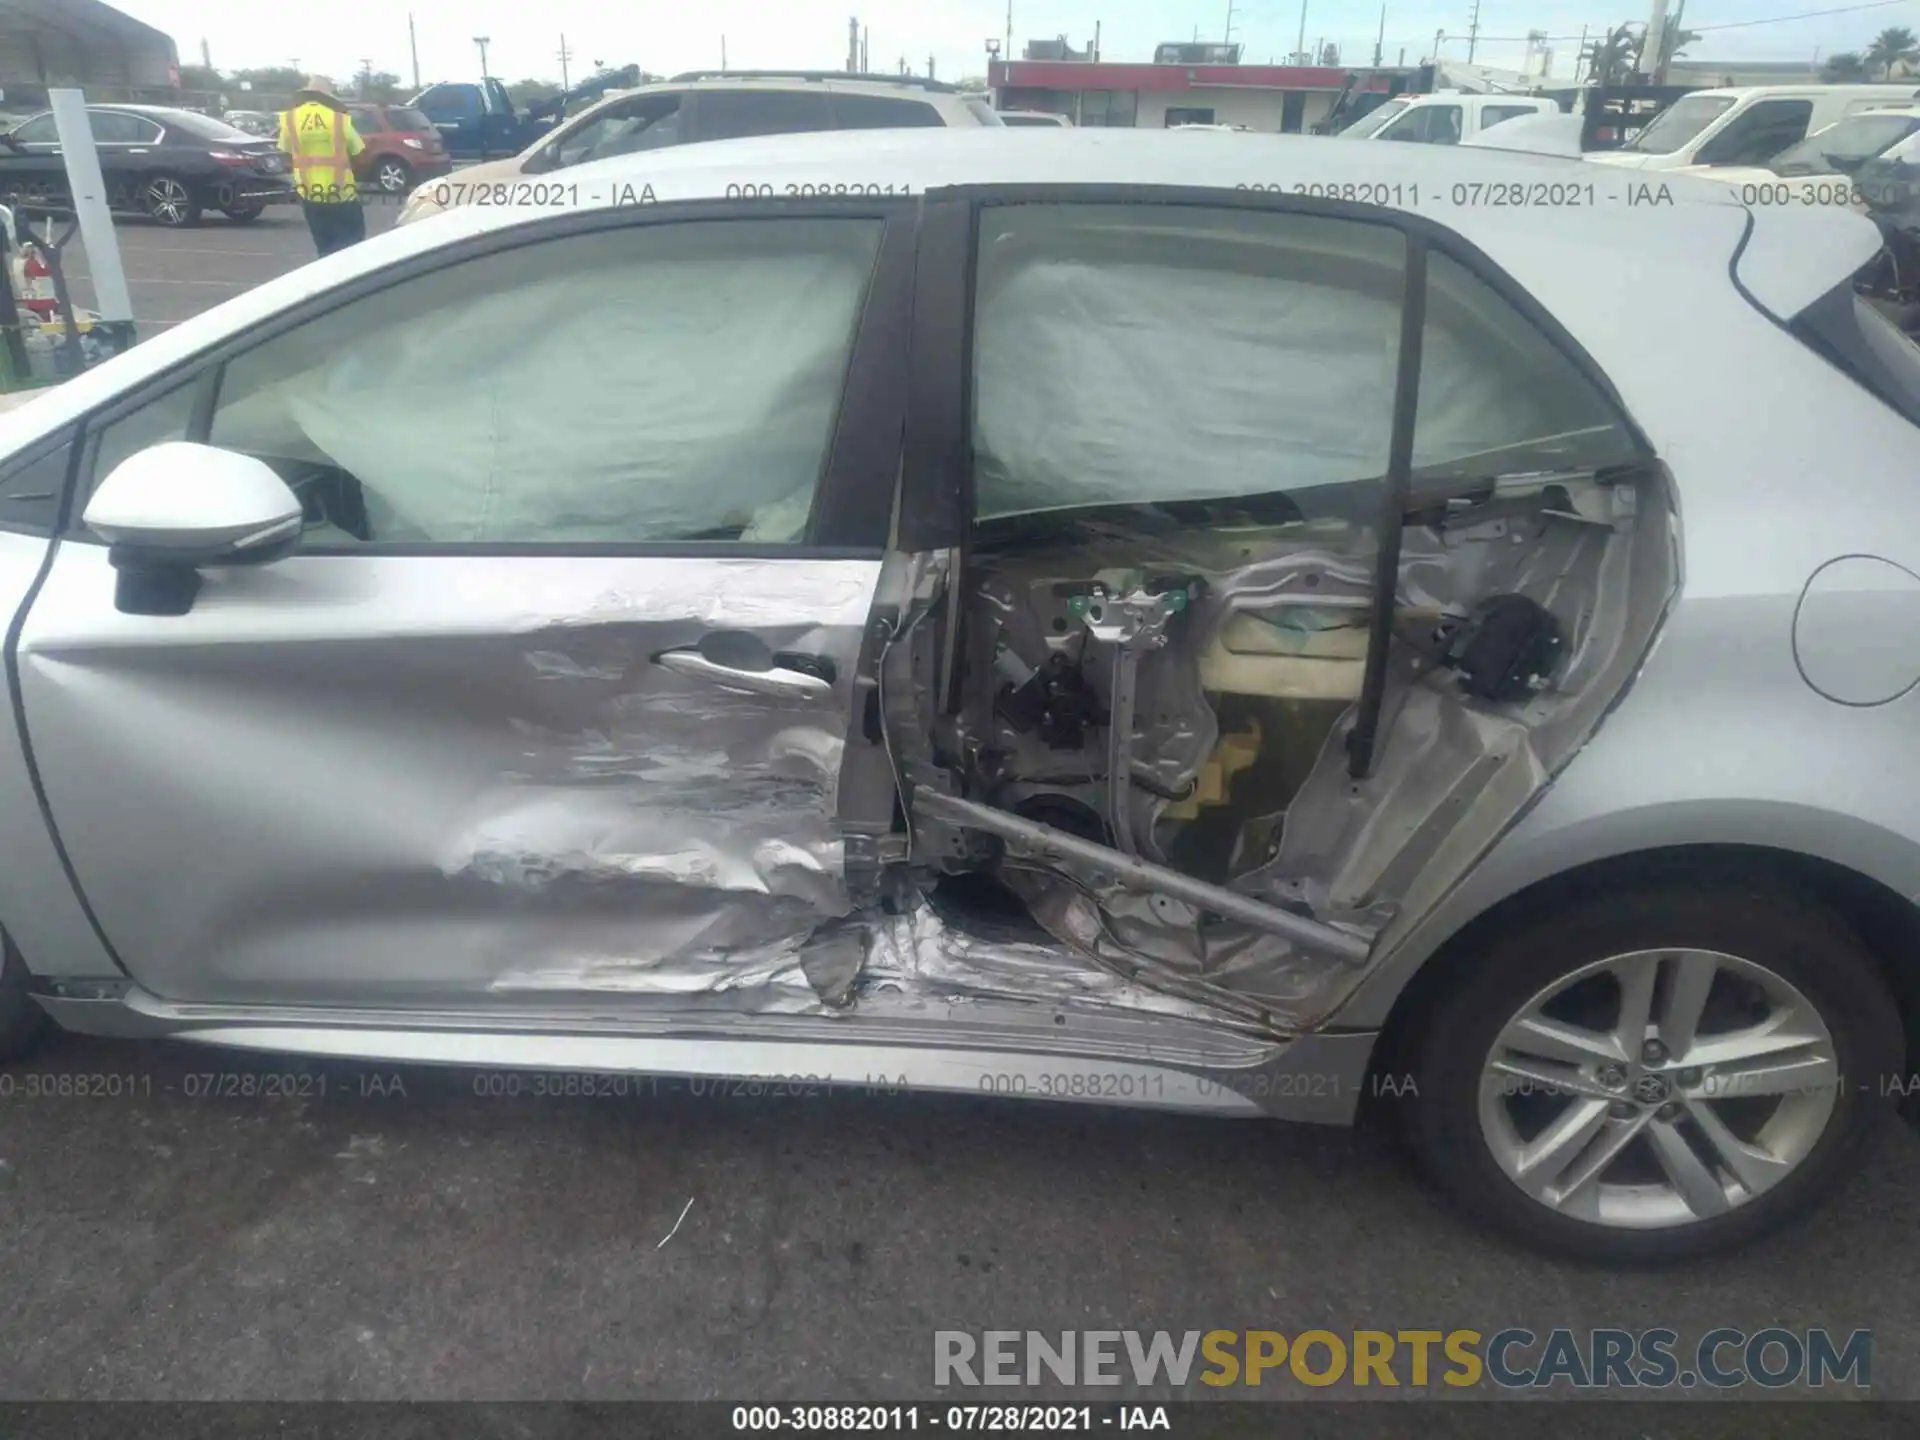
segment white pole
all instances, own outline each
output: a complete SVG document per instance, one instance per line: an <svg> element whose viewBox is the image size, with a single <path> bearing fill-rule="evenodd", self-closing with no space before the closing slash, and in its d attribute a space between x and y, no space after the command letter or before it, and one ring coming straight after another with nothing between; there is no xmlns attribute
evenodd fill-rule
<svg viewBox="0 0 1920 1440"><path fill-rule="evenodd" d="M49 104L54 116L70 190L89 267L97 308L103 321L132 322L133 311L108 204L109 198L86 110L85 94L79 89L49 89Z"/></svg>
<svg viewBox="0 0 1920 1440"><path fill-rule="evenodd" d="M1657 83L1661 69L1660 56L1664 45L1668 10L1667 0L1654 0L1652 11L1642 48L1640 69L1648 78L1651 83Z"/></svg>

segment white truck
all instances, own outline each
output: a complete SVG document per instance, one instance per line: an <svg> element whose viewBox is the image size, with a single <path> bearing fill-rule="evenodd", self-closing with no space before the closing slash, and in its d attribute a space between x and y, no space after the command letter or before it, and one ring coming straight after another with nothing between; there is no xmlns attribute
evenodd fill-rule
<svg viewBox="0 0 1920 1440"><path fill-rule="evenodd" d="M1432 144L1459 144L1502 122L1523 115L1559 113L1558 103L1546 97L1442 91L1424 95L1395 97L1372 110L1338 134L1337 138L1401 141Z"/></svg>

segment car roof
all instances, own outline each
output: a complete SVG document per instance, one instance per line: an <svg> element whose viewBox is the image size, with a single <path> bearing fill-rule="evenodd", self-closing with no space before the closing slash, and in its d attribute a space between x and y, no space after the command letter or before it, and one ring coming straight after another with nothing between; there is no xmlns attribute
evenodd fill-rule
<svg viewBox="0 0 1920 1440"><path fill-rule="evenodd" d="M640 95L694 91L769 90L779 92L817 92L857 95L873 95L922 101L931 105L963 99L963 92L924 79L801 73L746 73L724 76L693 72L681 77L608 92L566 118L569 125L606 107Z"/></svg>
<svg viewBox="0 0 1920 1440"><path fill-rule="evenodd" d="M1457 90L1444 90L1415 96L1402 95L1389 98L1410 101L1413 105L1439 103L1457 103L1463 101L1481 101L1493 103L1534 102L1557 104L1548 97L1523 94L1469 92Z"/></svg>
<svg viewBox="0 0 1920 1440"><path fill-rule="evenodd" d="M1691 90L1679 98L1684 100L1699 97L1732 97L1737 98L1753 96L1798 98L1803 96L1818 97L1832 96L1857 98L1864 95L1886 95L1897 90L1909 97L1920 97L1920 84L1895 82L1883 84L1809 84L1718 87Z"/></svg>
<svg viewBox="0 0 1920 1440"><path fill-rule="evenodd" d="M163 106L147 104L106 102L88 104L87 109L130 113L155 117L176 116L184 114L193 115L201 113L176 106ZM218 118L202 115L201 118Z"/></svg>

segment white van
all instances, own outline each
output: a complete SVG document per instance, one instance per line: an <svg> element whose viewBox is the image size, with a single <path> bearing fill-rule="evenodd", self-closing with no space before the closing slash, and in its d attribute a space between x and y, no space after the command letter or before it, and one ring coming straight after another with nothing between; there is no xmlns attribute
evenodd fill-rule
<svg viewBox="0 0 1920 1440"><path fill-rule="evenodd" d="M1693 166L1675 172L1712 179L1734 188L1747 204L1850 205L1861 212L1867 209L1857 173L1865 166L1910 141L1920 130L1920 101L1866 108L1832 125L1821 128L1757 166Z"/></svg>
<svg viewBox="0 0 1920 1440"><path fill-rule="evenodd" d="M1810 135L1862 110L1915 100L1920 90L1909 84L1768 86L1707 89L1684 95L1656 117L1621 149L1586 155L1589 162L1619 167L1663 171L1695 167L1758 166Z"/></svg>
<svg viewBox="0 0 1920 1440"><path fill-rule="evenodd" d="M1390 99L1339 133L1336 138L1365 139L1435 144L1458 144L1503 121L1523 115L1559 112L1559 106L1551 99L1530 96L1470 94L1444 90L1433 94Z"/></svg>

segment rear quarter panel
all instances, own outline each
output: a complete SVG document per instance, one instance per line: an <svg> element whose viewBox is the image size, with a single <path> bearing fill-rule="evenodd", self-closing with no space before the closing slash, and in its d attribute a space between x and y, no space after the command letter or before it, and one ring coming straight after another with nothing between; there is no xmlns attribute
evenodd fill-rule
<svg viewBox="0 0 1920 1440"><path fill-rule="evenodd" d="M1808 348L1726 282L1704 283L1701 267L1648 263L1637 268L1634 304L1622 307L1599 286L1567 283L1583 271L1577 254L1557 266L1517 253L1511 266L1589 348L1671 471L1677 494L1683 585L1667 624L1618 708L1521 821L1427 917L1407 917L1384 937L1381 963L1333 1021L1338 1027L1382 1024L1405 981L1461 926L1536 882L1596 861L1672 845L1759 845L1835 862L1920 901L1920 691L1869 707L1824 699L1803 677L1794 649L1795 610L1810 579L1830 560L1853 553L1880 556L1920 576L1920 431ZM1864 597L1854 613L1872 616L1849 641L1884 662L1891 648L1920 680L1920 623L1913 623L1919 580ZM1729 207L1728 258L1739 243L1744 209ZM1633 334L1635 325L1659 314L1672 317L1667 329Z"/></svg>

